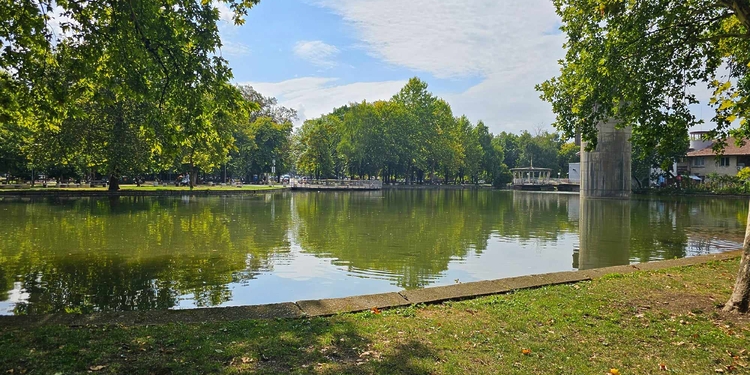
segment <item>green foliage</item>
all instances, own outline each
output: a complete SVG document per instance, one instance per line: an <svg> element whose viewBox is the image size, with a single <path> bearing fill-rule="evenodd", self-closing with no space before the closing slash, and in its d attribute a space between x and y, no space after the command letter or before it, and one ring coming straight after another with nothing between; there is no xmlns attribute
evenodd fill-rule
<svg viewBox="0 0 750 375"><path fill-rule="evenodd" d="M746 182L750 181L750 167L743 167L737 174L737 178L741 181Z"/></svg>
<svg viewBox="0 0 750 375"><path fill-rule="evenodd" d="M342 170L342 161L337 150L339 144L341 140L340 131L342 124L340 119L333 115L327 115L317 119L309 120L305 121L299 131L298 139L299 157L297 161L297 169L300 173L311 175L318 179L323 178L340 177Z"/></svg>
<svg viewBox="0 0 750 375"><path fill-rule="evenodd" d="M466 116L455 117L449 105L429 92L426 83L417 78L412 78L391 100L387 101L353 103L333 110L331 114L306 122L296 136L294 151L297 155L297 170L318 177L340 177L344 175L361 178L379 176L386 182L401 181L410 182L468 182L477 183L481 180L493 182L501 175L505 178L510 175L503 163L504 156L502 144L495 141L493 136L481 120L475 127Z"/></svg>
<svg viewBox="0 0 750 375"><path fill-rule="evenodd" d="M580 146L577 146L574 142L563 143L558 152L558 160L559 172L563 173L567 173L569 163L575 163L580 162Z"/></svg>
<svg viewBox="0 0 750 375"><path fill-rule="evenodd" d="M232 76L226 60L219 55L221 44L217 24L220 14L214 3L206 1L171 0L166 3L138 0L123 2L30 1L22 0L0 4L0 40L4 41L0 56L0 100L4 105L0 113L0 129L24 128L13 133L22 134L19 155L33 165L69 167L80 172L93 168L109 175L114 183L122 173L138 173L152 168L188 164L194 178L198 169L209 170L224 162L232 145L234 128L246 113L248 105L228 82ZM256 4L258 0L221 0L232 8L238 25L249 8ZM58 34L47 25L53 5L69 21L61 22L62 34Z"/></svg>
<svg viewBox="0 0 750 375"><path fill-rule="evenodd" d="M250 109L249 114L234 130L234 137L235 141L229 157L228 168L234 176L244 176L247 181L251 180L254 174L260 176L265 173L271 173L275 161L277 176L294 168L291 150L291 136L293 128L292 122L298 118L295 110L278 105L276 99L272 97L266 97L256 91L250 86L240 86L238 88L243 98L249 103L254 103L254 107Z"/></svg>
<svg viewBox="0 0 750 375"><path fill-rule="evenodd" d="M493 187L500 188L505 187L513 181L512 173L510 171L508 167L502 164L495 174L492 183Z"/></svg>
<svg viewBox="0 0 750 375"><path fill-rule="evenodd" d="M683 151L683 139L689 128L702 122L690 112L689 107L699 101L688 87L706 85L714 88L714 96L710 103L716 108L714 136L726 137L732 123L738 123L739 128L732 132L741 139L750 134L747 118L750 113L750 79L747 74L750 62L750 3L741 0L723 1L698 0L692 1L666 1L658 0L636 1L568 0L554 0L558 15L562 18L561 30L567 35L565 60L561 60L561 74L537 86L543 99L550 102L557 117L555 125L568 138L578 133L595 148L598 122L615 118L621 127L631 126L634 142L644 150L653 150L659 158ZM728 67L728 75L722 74L722 66Z"/></svg>

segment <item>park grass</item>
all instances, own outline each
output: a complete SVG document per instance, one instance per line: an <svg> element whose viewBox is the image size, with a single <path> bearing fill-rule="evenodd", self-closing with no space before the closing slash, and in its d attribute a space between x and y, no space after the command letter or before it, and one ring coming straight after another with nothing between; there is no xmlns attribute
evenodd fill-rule
<svg viewBox="0 0 750 375"><path fill-rule="evenodd" d="M547 287L456 302L335 316L326 318L262 320L145 326L0 328L0 373L36 373L201 374L206 373L393 374L681 374L750 373L750 317L722 313L718 307L728 296L737 270L737 260L650 272L614 275L588 282Z"/></svg>
<svg viewBox="0 0 750 375"><path fill-rule="evenodd" d="M49 193L77 191L88 192L108 192L108 187L83 187L56 188L54 187L46 187L48 188L39 187L16 189L0 189L0 194L6 193L11 194L19 192L30 191L51 192ZM265 185L242 185L242 187L230 186L216 186L200 185L192 189L196 192L208 191L265 190L270 190L283 188L282 184L273 186ZM119 192L170 191L190 191L191 189L187 186L163 186L143 185L139 187L135 185L120 185Z"/></svg>

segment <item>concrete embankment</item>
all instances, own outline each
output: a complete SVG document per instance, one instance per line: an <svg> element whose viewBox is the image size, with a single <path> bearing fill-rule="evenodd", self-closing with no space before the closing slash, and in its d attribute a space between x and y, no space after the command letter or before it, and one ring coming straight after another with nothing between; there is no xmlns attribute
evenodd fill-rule
<svg viewBox="0 0 750 375"><path fill-rule="evenodd" d="M343 313L366 311L374 308L381 309L405 306L422 303L437 303L446 301L467 299L489 295L506 293L518 290L592 280L611 274L621 274L642 271L652 271L675 267L688 266L711 262L731 259L741 257L741 251L732 251L724 253L661 261L578 271L560 272L457 284L396 292L339 298L314 300L249 306L204 308L180 310L164 310L100 313L79 315L73 314L59 314L20 316L0 316L0 325L32 326L50 324L77 326L97 324L111 324L140 325L174 323L196 323L212 321L230 321L250 319L297 318L333 315Z"/></svg>

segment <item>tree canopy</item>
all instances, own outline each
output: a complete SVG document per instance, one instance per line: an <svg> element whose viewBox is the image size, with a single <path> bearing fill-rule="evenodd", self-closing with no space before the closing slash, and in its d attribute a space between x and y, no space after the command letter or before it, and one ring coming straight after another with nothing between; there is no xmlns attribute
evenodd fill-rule
<svg viewBox="0 0 750 375"><path fill-rule="evenodd" d="M20 0L0 3L0 40L4 41L0 54L0 101L6 104L0 114L0 128L25 128L20 146L32 164L76 165L91 169L93 160L105 160L98 167L111 178L111 188L116 188L119 176L128 171L148 169L147 162L160 167L177 161L188 164L193 172L198 168L210 168L225 161L232 144L233 127L252 106L245 102L237 89L229 84L232 75L226 60L220 56L221 42L218 31L219 9L210 1L171 0L160 2L142 0L85 2L44 0L40 1ZM242 23L244 14L259 0L222 0L233 10L235 23Z"/></svg>
<svg viewBox="0 0 750 375"><path fill-rule="evenodd" d="M508 166L503 164L504 157L501 144L492 140L494 136L481 121L475 125L465 116L455 116L447 102L429 92L426 83L418 78L413 78L388 101L351 103L319 118L307 120L296 134L295 148L298 154L297 171L317 177L381 177L386 182L468 182L476 183L482 180L502 184L509 182ZM558 149L552 149L552 153L556 155Z"/></svg>
<svg viewBox="0 0 750 375"><path fill-rule="evenodd" d="M738 124L737 135L747 135L750 128L747 118L750 107L747 98L750 86L747 75L750 61L750 19L750 2L741 0L735 1L691 0L687 1L652 0L642 1L608 0L554 0L557 11L562 18L561 30L567 35L565 59L561 61L561 74L539 85L543 99L551 102L557 118L555 124L567 137L580 133L583 139L596 145L596 124L601 120L616 118L622 126L632 126L633 139L645 148L667 155L679 144L689 128L702 122L690 110L690 106L697 103L696 88L706 84L714 90L710 104L716 108L714 136L726 136L732 123Z"/></svg>

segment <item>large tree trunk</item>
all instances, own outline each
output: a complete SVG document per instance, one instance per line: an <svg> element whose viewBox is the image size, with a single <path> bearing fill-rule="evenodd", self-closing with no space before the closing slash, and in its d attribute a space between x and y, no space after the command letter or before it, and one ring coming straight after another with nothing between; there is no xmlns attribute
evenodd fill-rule
<svg viewBox="0 0 750 375"><path fill-rule="evenodd" d="M191 166L190 170L189 183L191 191L196 185L197 183L198 172L198 168L192 165Z"/></svg>
<svg viewBox="0 0 750 375"><path fill-rule="evenodd" d="M119 186L119 177L115 175L117 174L111 173L109 179L109 184L108 190L111 191L117 191L120 189Z"/></svg>
<svg viewBox="0 0 750 375"><path fill-rule="evenodd" d="M723 310L725 311L747 313L750 302L750 211L748 214L748 219L743 247L743 253L740 264L740 267L733 292L729 300L725 305Z"/></svg>

